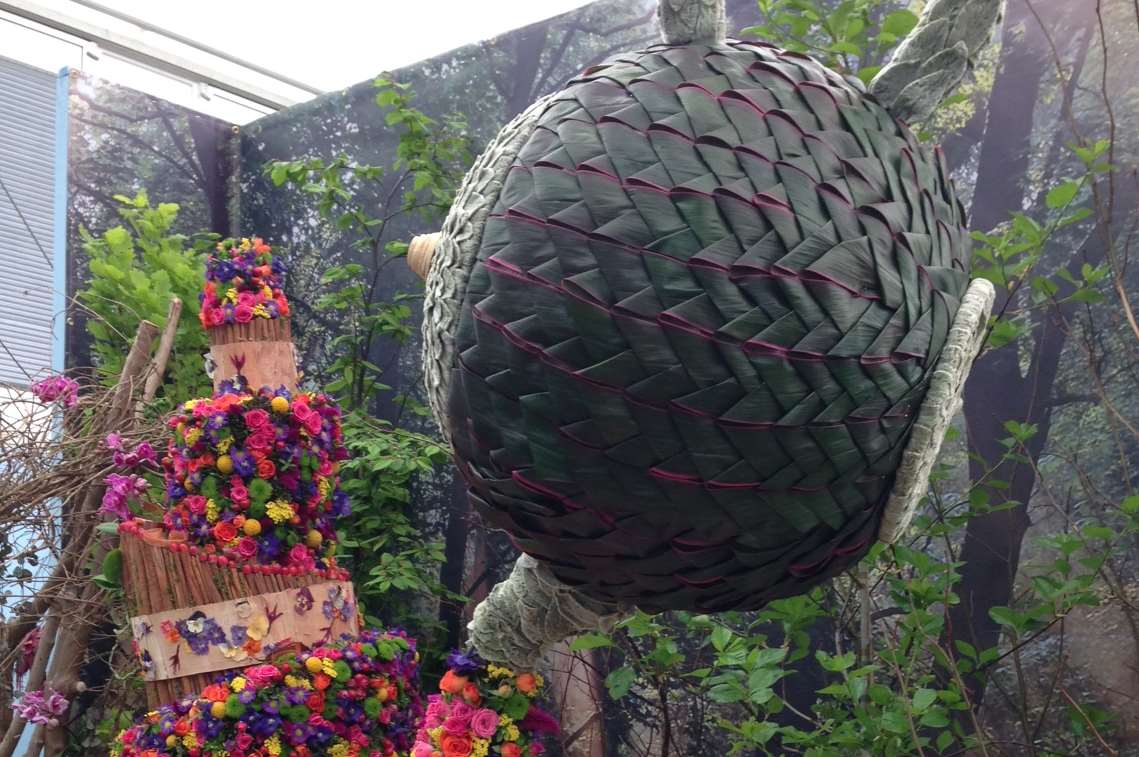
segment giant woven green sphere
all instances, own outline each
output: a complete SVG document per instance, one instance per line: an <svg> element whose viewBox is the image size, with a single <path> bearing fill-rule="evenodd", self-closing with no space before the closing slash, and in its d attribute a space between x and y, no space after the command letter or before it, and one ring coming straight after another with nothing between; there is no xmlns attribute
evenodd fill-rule
<svg viewBox="0 0 1139 757"><path fill-rule="evenodd" d="M586 71L545 104L532 131L525 137L481 232L459 307L446 424L472 500L489 524L509 531L520 549L546 562L560 580L597 599L661 609L719 610L752 608L805 590L856 562L872 544L907 439L968 280L969 240L942 154L923 145L856 84L805 56L755 43L660 46L613 58Z"/></svg>

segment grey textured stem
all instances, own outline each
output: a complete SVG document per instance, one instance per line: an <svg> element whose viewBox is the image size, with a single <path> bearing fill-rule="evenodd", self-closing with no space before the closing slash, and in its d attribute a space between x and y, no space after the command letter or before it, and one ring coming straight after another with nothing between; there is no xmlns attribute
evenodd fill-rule
<svg viewBox="0 0 1139 757"><path fill-rule="evenodd" d="M929 388L920 409L895 478L895 483L885 509L878 536L881 541L891 544L900 537L912 519L921 500L928 488L929 475L935 463L946 432L961 403L961 394L970 369L982 346L995 297L994 286L987 280L975 279L971 283L956 313L949 336L931 376Z"/></svg>
<svg viewBox="0 0 1139 757"><path fill-rule="evenodd" d="M428 402L445 440L451 441L445 419L451 371L455 362L454 340L460 309L470 273L479 249L486 221L500 193L507 174L522 145L530 135L539 117L551 100L552 95L540 99L506 125L490 143L468 172L457 194L432 252L425 286L424 315L422 328L424 379Z"/></svg>
<svg viewBox="0 0 1139 757"><path fill-rule="evenodd" d="M911 123L927 119L940 103L958 86L989 39L1004 5L1003 0L932 0L926 6L916 27L897 49L892 59L871 82L869 90L896 118Z"/></svg>
<svg viewBox="0 0 1139 757"><path fill-rule="evenodd" d="M724 40L726 36L726 23L725 0L659 0L657 15L662 38L667 44L714 43Z"/></svg>
<svg viewBox="0 0 1139 757"><path fill-rule="evenodd" d="M485 659L520 669L534 669L551 646L567 638L587 631L608 630L619 620L631 613L633 608L613 606L593 600L555 578L547 567L528 555L522 555L517 561L509 577L495 586L487 598L477 606L468 628L470 640L479 654Z"/></svg>

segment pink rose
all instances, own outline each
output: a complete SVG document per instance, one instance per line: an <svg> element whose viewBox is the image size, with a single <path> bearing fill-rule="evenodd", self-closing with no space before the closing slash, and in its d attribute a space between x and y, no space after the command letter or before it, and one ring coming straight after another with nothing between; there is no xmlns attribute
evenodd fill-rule
<svg viewBox="0 0 1139 757"><path fill-rule="evenodd" d="M245 447L252 452L268 452L273 446L275 439L274 435L270 432L266 432L264 428L246 438Z"/></svg>
<svg viewBox="0 0 1139 757"><path fill-rule="evenodd" d="M238 505L242 507L247 506L249 496L247 488L239 477L237 481L232 481L229 490L229 497Z"/></svg>
<svg viewBox="0 0 1139 757"><path fill-rule="evenodd" d="M434 747L429 742L417 741L413 748L412 757L432 757L434 751Z"/></svg>
<svg viewBox="0 0 1139 757"><path fill-rule="evenodd" d="M258 551L258 546L255 540L248 537L244 537L239 541L237 549L242 558L249 559L255 557Z"/></svg>
<svg viewBox="0 0 1139 757"><path fill-rule="evenodd" d="M281 677L281 671L274 665L267 664L263 665L256 665L245 669L244 676L252 685L256 690L273 683Z"/></svg>
<svg viewBox="0 0 1139 757"><path fill-rule="evenodd" d="M234 319L239 323L247 323L251 321L253 317L253 310L251 306L238 304L234 309Z"/></svg>
<svg viewBox="0 0 1139 757"><path fill-rule="evenodd" d="M247 426L251 429L258 429L264 427L270 420L268 413L262 409L254 409L244 413L244 420Z"/></svg>
<svg viewBox="0 0 1139 757"><path fill-rule="evenodd" d="M497 713L493 710L488 708L483 708L476 711L470 721L470 727L474 734L480 738L487 739L491 738L497 730L499 718Z"/></svg>
<svg viewBox="0 0 1139 757"><path fill-rule="evenodd" d="M452 715L443 722L443 727L445 731L451 734L459 736L467 734L469 730L470 720L457 718Z"/></svg>
<svg viewBox="0 0 1139 757"><path fill-rule="evenodd" d="M322 426L322 419L319 414L314 412L309 414L303 422L303 427L309 434L314 436L320 433Z"/></svg>
<svg viewBox="0 0 1139 757"><path fill-rule="evenodd" d="M302 543L298 543L291 548L288 557L288 564L304 567L315 567L315 561L309 549Z"/></svg>
<svg viewBox="0 0 1139 757"><path fill-rule="evenodd" d="M196 515L201 515L206 511L207 503L207 499L201 495L190 495L185 498L184 502L189 510Z"/></svg>
<svg viewBox="0 0 1139 757"><path fill-rule="evenodd" d="M476 712L475 708L462 701L453 701L450 706L450 715L460 719L466 723L468 723Z"/></svg>
<svg viewBox="0 0 1139 757"><path fill-rule="evenodd" d="M248 306L250 309L256 305L257 301L253 294L249 292L242 292L238 294L237 302L238 306Z"/></svg>
<svg viewBox="0 0 1139 757"><path fill-rule="evenodd" d="M210 309L208 312L208 319L209 325L215 327L224 325L226 321L225 313L223 309L215 307Z"/></svg>

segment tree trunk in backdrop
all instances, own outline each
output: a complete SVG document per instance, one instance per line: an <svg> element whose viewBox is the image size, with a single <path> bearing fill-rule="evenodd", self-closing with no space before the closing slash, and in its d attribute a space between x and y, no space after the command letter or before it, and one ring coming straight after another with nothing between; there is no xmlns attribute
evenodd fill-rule
<svg viewBox="0 0 1139 757"><path fill-rule="evenodd" d="M1003 425L1010 420L1037 425L1037 432L1025 445L1034 464L1047 442L1052 416L1052 391L1067 334L1060 326L1064 312L1051 311L1038 314L1029 337L1032 346L1028 369L1022 373L1020 347L1017 341L990 351L976 363L965 389L965 411L970 452L970 477L974 482L986 479L1007 482L1008 488L990 489L991 503L1017 502L1014 507L973 517L968 524L959 560L964 563L957 591L961 602L948 610L948 640L964 640L981 651L999 644L1001 627L988 615L993 607L1009 605L1018 566L1022 542L1030 521L1027 508L1036 483L1034 467L1010 460L988 469L1008 451L1001 441L1010 435ZM1056 70L1048 40L1024 0L1010 1L1004 24L1005 49L990 99L985 139L981 152L971 220L972 229L990 230L1022 208L1030 157L1035 107L1041 90L1042 78ZM1063 5L1053 2L1035 6L1050 35L1069 41L1082 30L1057 24ZM1096 232L1073 258L1076 272L1082 262L1103 259L1103 237ZM985 695L982 678L966 676L974 707L979 707ZM1079 17L1086 36L1095 17L1091 4ZM1009 292L998 291L994 312L999 314L1008 303ZM1082 44L1080 66L1088 45Z"/></svg>

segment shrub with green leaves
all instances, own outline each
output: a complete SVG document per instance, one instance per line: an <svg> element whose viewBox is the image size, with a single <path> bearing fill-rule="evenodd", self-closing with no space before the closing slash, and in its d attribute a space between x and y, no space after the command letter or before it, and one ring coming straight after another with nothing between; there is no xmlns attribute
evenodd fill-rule
<svg viewBox="0 0 1139 757"><path fill-rule="evenodd" d="M386 295L383 284L392 264L405 256L408 246L400 231L414 221L436 227L448 209L471 158L464 119L456 115L434 120L413 106L414 94L409 85L382 76L376 80L376 101L386 124L398 133L398 142L391 165L364 164L343 153L328 160L314 157L269 163L265 170L275 186L293 186L311 197L318 213L368 265L352 260L326 266L320 280L322 289L314 310L338 327L327 343L328 364L323 373L333 378L323 387L345 407L345 441L354 457L342 467L342 485L353 501L353 513L339 540L342 562L351 567L359 598L369 613L391 623L410 625L429 646L433 623L422 614L418 597L454 599L437 580L444 554L440 540L424 538L425 523L411 502L410 488L414 477L430 473L449 456L438 441L400 427L427 412L410 394L396 396L384 373L398 365L399 350L412 338L413 305L422 296L420 291L399 291ZM398 407L396 418L378 419L371 415L385 397ZM378 365L373 357L382 352L392 356L386 365Z"/></svg>
<svg viewBox="0 0 1139 757"><path fill-rule="evenodd" d="M104 381L115 382L140 322L147 319L163 329L171 300L175 297L182 299L183 307L160 395L163 410L185 399L209 394L212 388L203 366L203 354L208 351L208 339L197 318L207 253L216 236L211 234L186 235L174 232L179 206L170 202L153 206L144 191L132 198L116 194L122 224L95 236L83 228L80 232L90 271L88 282L77 294L91 336L94 363Z"/></svg>

